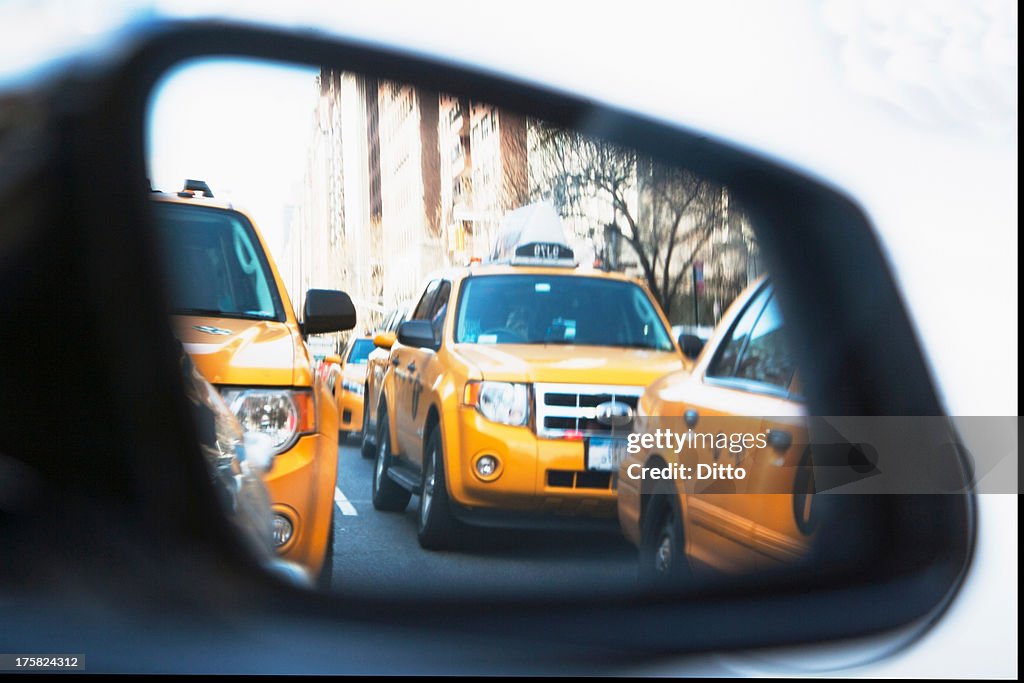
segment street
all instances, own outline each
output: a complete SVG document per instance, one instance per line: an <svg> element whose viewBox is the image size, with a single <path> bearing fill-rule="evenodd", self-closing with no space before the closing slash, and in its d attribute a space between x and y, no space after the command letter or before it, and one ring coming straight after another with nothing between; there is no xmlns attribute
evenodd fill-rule
<svg viewBox="0 0 1024 683"><path fill-rule="evenodd" d="M339 470L335 509L335 547L333 591L361 595L454 596L534 593L563 596L576 591L593 596L596 590L612 595L636 586L636 550L618 534L610 533L471 529L461 550L445 552L425 551L418 545L416 535L417 496L412 498L404 514L375 511L370 500L373 461L360 457L357 437L343 438L339 448Z"/></svg>

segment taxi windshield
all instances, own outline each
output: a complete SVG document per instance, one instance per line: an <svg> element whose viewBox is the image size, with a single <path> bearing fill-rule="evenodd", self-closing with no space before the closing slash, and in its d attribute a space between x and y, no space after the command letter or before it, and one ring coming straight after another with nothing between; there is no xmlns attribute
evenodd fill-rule
<svg viewBox="0 0 1024 683"><path fill-rule="evenodd" d="M354 342L347 358L346 362L353 364L367 364L369 355L375 347L372 339L359 339Z"/></svg>
<svg viewBox="0 0 1024 683"><path fill-rule="evenodd" d="M634 283L586 276L501 275L470 277L462 287L455 334L456 343L499 344L566 344L643 348L671 352L673 346L664 324L646 293Z"/></svg>
<svg viewBox="0 0 1024 683"><path fill-rule="evenodd" d="M282 309L272 287L273 280L261 247L249 223L236 212L201 207L159 203L155 206L160 246L170 279L171 309L178 314L283 320Z"/></svg>

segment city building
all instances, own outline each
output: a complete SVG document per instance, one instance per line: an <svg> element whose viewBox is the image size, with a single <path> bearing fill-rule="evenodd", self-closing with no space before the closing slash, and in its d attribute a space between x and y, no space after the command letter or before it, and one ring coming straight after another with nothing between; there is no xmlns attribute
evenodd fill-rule
<svg viewBox="0 0 1024 683"><path fill-rule="evenodd" d="M297 208L289 210L283 256L280 260L280 268L294 306L301 309L307 289L316 288L346 289L348 274L344 255L346 250L343 172L343 153L341 141L341 109L339 105L340 80L322 72L315 85L316 98L311 117L312 133L307 155L307 163ZM340 334L323 340L310 341L315 354L322 355L341 343Z"/></svg>
<svg viewBox="0 0 1024 683"><path fill-rule="evenodd" d="M439 97L437 93L394 82L382 81L378 90L378 98L382 211L381 223L383 288L382 299L387 307L411 297L429 272L445 265L441 241L441 168L438 135Z"/></svg>
<svg viewBox="0 0 1024 683"><path fill-rule="evenodd" d="M504 215L509 211L529 203L529 166L527 140L527 122L525 117L489 104L469 102L469 144L471 168L472 205L466 250L468 256L484 257L490 252L494 237Z"/></svg>
<svg viewBox="0 0 1024 683"><path fill-rule="evenodd" d="M437 269L488 256L504 214L533 201L550 200L563 218L567 235L581 265L622 271L647 282L674 323L714 322L735 295L761 271L750 223L740 211L731 211L726 190L579 134L554 128L492 105L353 73L325 70L318 76L307 172L298 207L292 213L283 268L297 304L310 286L347 290L356 305L361 330L373 331L386 310L414 295L425 277ZM701 265L702 282L695 293L693 264Z"/></svg>

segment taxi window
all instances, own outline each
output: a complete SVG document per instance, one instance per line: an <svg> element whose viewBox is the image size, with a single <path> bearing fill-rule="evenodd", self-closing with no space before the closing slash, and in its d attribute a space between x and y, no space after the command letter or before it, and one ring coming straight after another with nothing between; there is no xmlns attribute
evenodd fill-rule
<svg viewBox="0 0 1024 683"><path fill-rule="evenodd" d="M431 307L429 316L432 326L435 339L439 339L444 326L444 322L448 308L448 300L450 296L451 288L451 283L447 281L443 281L438 289L438 293Z"/></svg>
<svg viewBox="0 0 1024 683"><path fill-rule="evenodd" d="M430 312L430 308L434 296L440 284L440 280L434 280L429 283L424 292L415 309L413 315L408 319L417 320L422 320L429 319Z"/></svg>
<svg viewBox="0 0 1024 683"><path fill-rule="evenodd" d="M742 352L771 292L770 288L765 287L754 299L742 313L733 328L729 338L722 347L708 369L707 375L713 377L733 377L736 370L738 360Z"/></svg>
<svg viewBox="0 0 1024 683"><path fill-rule="evenodd" d="M163 259L171 276L171 307L176 313L197 315L284 320L282 310L262 248L249 223L237 213L223 210L170 204L157 204L156 213Z"/></svg>
<svg viewBox="0 0 1024 683"><path fill-rule="evenodd" d="M455 342L486 344L563 344L612 346L673 351L673 346L667 330L650 299L641 288L630 282L592 277L535 275L476 276L466 281L461 291ZM613 325L608 324L609 320L618 321Z"/></svg>
<svg viewBox="0 0 1024 683"><path fill-rule="evenodd" d="M358 364L367 364L369 355L375 347L371 339L359 339L354 342L347 358L347 363Z"/></svg>
<svg viewBox="0 0 1024 683"><path fill-rule="evenodd" d="M782 319L773 296L760 316L749 335L749 340L736 367L735 377L771 385L783 389L787 389L795 371L795 362L783 337Z"/></svg>

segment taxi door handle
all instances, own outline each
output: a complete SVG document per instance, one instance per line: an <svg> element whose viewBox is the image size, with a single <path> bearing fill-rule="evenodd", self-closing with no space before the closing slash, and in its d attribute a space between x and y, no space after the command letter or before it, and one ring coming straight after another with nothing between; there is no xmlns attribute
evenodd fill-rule
<svg viewBox="0 0 1024 683"><path fill-rule="evenodd" d="M414 360L407 365L407 369L410 373L411 372L415 371L416 367L415 362Z"/></svg>

